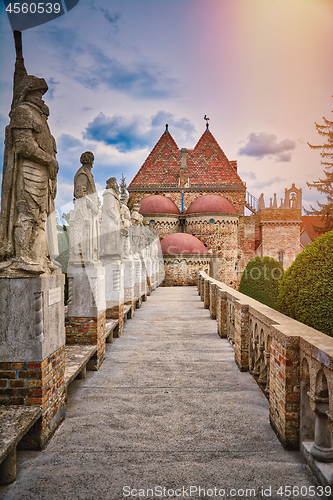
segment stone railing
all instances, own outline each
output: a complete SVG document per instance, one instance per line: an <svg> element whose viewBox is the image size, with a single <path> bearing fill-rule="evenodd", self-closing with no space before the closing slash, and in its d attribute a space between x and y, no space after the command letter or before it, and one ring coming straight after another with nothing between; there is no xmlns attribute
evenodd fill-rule
<svg viewBox="0 0 333 500"><path fill-rule="evenodd" d="M333 425L333 338L284 315L210 277L202 271L198 275L198 290L205 307L209 309L211 317L217 320L217 331L221 338L228 338L234 347L236 363L241 371L249 371L257 381L268 399L271 425L286 449L301 449L307 460L316 469L320 468L320 462L333 462L333 447L331 429ZM322 482L330 483L332 479L326 480L320 477ZM319 471L318 476L325 474Z"/></svg>

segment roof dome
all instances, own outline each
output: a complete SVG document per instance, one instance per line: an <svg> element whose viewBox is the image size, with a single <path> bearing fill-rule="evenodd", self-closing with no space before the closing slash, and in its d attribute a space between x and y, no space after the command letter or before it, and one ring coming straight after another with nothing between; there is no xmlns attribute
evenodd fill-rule
<svg viewBox="0 0 333 500"><path fill-rule="evenodd" d="M205 254L209 253L207 249L199 239L194 236L190 234L184 233L172 233L161 240L161 244L162 254Z"/></svg>
<svg viewBox="0 0 333 500"><path fill-rule="evenodd" d="M147 214L181 214L178 208L173 201L169 198L165 196L159 195L151 195L144 198L140 201L140 208L139 213L144 215Z"/></svg>
<svg viewBox="0 0 333 500"><path fill-rule="evenodd" d="M237 214L237 212L233 205L226 199L219 195L211 194L213 195L204 195L196 198L186 211L186 214L203 213L220 213Z"/></svg>

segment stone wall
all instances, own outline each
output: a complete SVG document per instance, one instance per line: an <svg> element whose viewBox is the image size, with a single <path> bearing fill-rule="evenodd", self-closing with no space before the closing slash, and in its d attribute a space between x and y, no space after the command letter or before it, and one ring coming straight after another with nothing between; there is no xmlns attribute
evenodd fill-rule
<svg viewBox="0 0 333 500"><path fill-rule="evenodd" d="M210 308L211 317L216 317L218 334L228 339L234 346L236 363L241 371L250 371L268 398L271 424L285 448L294 449L301 447L307 460L328 461L333 462L333 446L331 432L329 428L333 423L333 338L288 317L234 290L223 283L213 279L203 271L199 272L198 289L205 306ZM306 455L305 449L310 450Z"/></svg>
<svg viewBox="0 0 333 500"><path fill-rule="evenodd" d="M270 256L279 261L279 252L283 252L283 264L284 270L288 268L294 260L297 254L301 251L300 240L301 214L301 210L297 209L267 209L260 210L260 223L261 245L260 254L263 256Z"/></svg>
<svg viewBox="0 0 333 500"><path fill-rule="evenodd" d="M160 286L197 286L198 275L199 271L203 270L208 271L210 263L210 255L184 255L164 255L164 268L165 276L163 281Z"/></svg>

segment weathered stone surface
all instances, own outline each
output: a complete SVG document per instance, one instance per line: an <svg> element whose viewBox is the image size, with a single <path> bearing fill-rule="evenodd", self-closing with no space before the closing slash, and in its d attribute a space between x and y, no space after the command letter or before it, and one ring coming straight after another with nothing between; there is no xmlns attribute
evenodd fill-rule
<svg viewBox="0 0 333 500"><path fill-rule="evenodd" d="M103 194L103 206L101 228L101 245L100 254L104 263L112 259L119 259L122 254L122 243L121 234L125 232L121 217L119 194L119 189L116 178L109 178L106 184L106 189Z"/></svg>
<svg viewBox="0 0 333 500"><path fill-rule="evenodd" d="M65 344L64 309L64 299L63 295L64 283L64 275L55 273L49 276L45 275L34 278L0 278L0 362L35 362L42 361Z"/></svg>
<svg viewBox="0 0 333 500"><path fill-rule="evenodd" d="M171 287L156 290L136 314L135 319L126 323L123 336L107 349L107 357L99 372L89 373L85 382L72 382L78 391L69 395L66 420L42 456L22 454L23 473L12 486L0 490L6 500L16 500L24 490L25 500L51 498L56 489L58 499L77 498L97 498L115 500L123 497L123 486L128 485L132 488L153 488L158 484L170 489L197 485L207 489L213 487L229 489L255 488L259 499L261 486L272 487L272 498L276 499L277 488L285 484L310 486L315 481L298 452L285 452L269 425L268 402L250 375L239 371L234 362L234 352L228 341L220 339L215 332L216 325L202 305L194 287ZM193 494L192 498L205 498L198 495Z"/></svg>
<svg viewBox="0 0 333 500"><path fill-rule="evenodd" d="M84 267L68 266L69 292L68 317L96 317L100 315L100 313L106 309L105 298L105 269L100 262L99 265L92 267Z"/></svg>
<svg viewBox="0 0 333 500"><path fill-rule="evenodd" d="M1 201L0 228L0 276L13 278L39 275L43 273L50 274L55 271L50 258L58 255L56 229L54 213L54 199L56 195L56 181L58 169L55 140L51 134L47 122L49 110L42 98L48 87L44 79L27 74L24 64L20 32L15 32L16 58L12 107L10 113L10 122L6 129Z"/></svg>
<svg viewBox="0 0 333 500"><path fill-rule="evenodd" d="M83 345L66 345L66 350L65 373L65 383L66 387L77 377L84 368L91 357L97 350L97 346Z"/></svg>
<svg viewBox="0 0 333 500"><path fill-rule="evenodd" d="M100 207L101 203L98 197L94 179L91 170L93 166L94 156L92 152L87 151L81 155L80 160L82 165L75 174L74 181L74 210L70 211L69 244L69 266L91 267L99 263L100 239L100 222L102 211Z"/></svg>

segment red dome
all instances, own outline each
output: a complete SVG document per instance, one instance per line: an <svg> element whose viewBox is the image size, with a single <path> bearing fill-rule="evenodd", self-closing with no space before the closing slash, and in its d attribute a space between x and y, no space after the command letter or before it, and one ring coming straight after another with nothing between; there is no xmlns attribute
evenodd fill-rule
<svg viewBox="0 0 333 500"><path fill-rule="evenodd" d="M140 201L140 208L139 213L144 215L147 214L181 214L178 208L173 201L169 198L165 196L159 195L151 195L144 198Z"/></svg>
<svg viewBox="0 0 333 500"><path fill-rule="evenodd" d="M237 212L233 206L228 200L223 197L219 195L211 194L213 195L205 195L197 198L193 202L189 207L186 212L186 214L205 213L221 213L236 214Z"/></svg>
<svg viewBox="0 0 333 500"><path fill-rule="evenodd" d="M162 254L207 254L208 250L199 239L194 236L190 234L184 233L172 233L161 240L161 244Z"/></svg>

